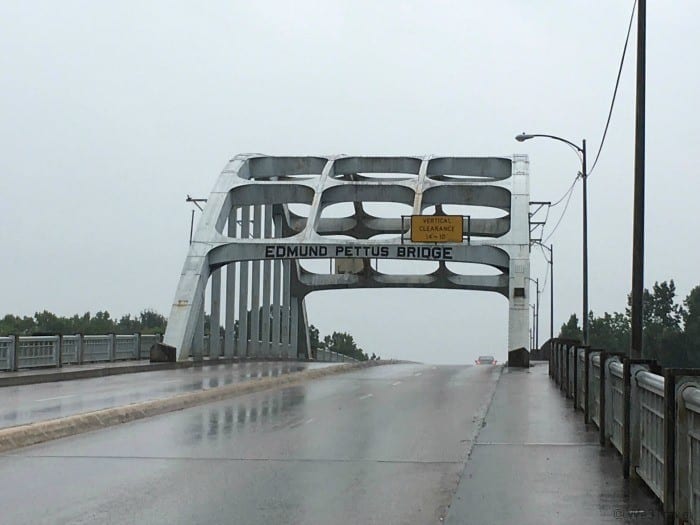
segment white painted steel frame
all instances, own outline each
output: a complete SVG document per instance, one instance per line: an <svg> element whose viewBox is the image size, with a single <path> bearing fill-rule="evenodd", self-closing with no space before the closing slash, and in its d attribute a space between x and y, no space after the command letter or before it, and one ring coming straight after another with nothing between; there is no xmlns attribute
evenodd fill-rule
<svg viewBox="0 0 700 525"><path fill-rule="evenodd" d="M231 357L233 332L237 320L238 336L234 353L240 357L257 356L310 357L304 297L317 290L383 287L415 287L494 291L509 299L508 350L528 346L529 325L528 310L529 245L529 178L527 157L498 158L446 157L358 157L341 155L324 157L274 157L251 154L235 156L225 167L209 197L185 261L172 306L164 342L177 349L179 361L189 358L202 335L197 333L197 317L211 273L227 266L224 355ZM338 247L397 247L404 230L400 218L376 218L363 209L363 202L385 202L411 205L416 215L432 206L445 204L487 206L502 209L509 214L503 218L471 220L471 244L452 244L452 261L491 265L502 273L498 275L462 275L449 270L442 258L437 272L427 275L390 275L371 269L367 257L363 274L324 275L311 273L300 267L298 257L286 254L282 260L266 261L265 246L327 246L329 258L358 256L335 253ZM323 218L322 213L327 206L343 202L354 203L355 215L342 218ZM267 318L261 322L259 308L271 301L270 337L267 341ZM287 206L292 203L310 205L308 219L295 214ZM376 174L406 174L405 178L376 178ZM372 240L372 236L394 234L393 240ZM268 237L270 212L274 238ZM415 260L431 260L430 255L419 255ZM338 235L351 236L352 240L337 240ZM235 226L240 209L240 226ZM235 264L239 274L235 285Z"/></svg>

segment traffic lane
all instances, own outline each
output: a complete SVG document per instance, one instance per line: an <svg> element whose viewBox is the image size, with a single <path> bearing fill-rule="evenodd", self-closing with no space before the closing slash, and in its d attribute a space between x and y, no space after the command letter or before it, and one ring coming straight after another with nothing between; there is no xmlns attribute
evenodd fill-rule
<svg viewBox="0 0 700 525"><path fill-rule="evenodd" d="M435 523L443 516L455 489L469 445L481 424L480 416L490 400L499 372L489 367L435 367L416 365L386 365L244 396L23 450L19 455L0 458L0 483L9 488L0 493L9 523L247 523Z"/></svg>
<svg viewBox="0 0 700 525"><path fill-rule="evenodd" d="M4 428L92 411L167 397L181 393L208 389L258 378L297 372L302 370L337 365L333 363L315 363L284 361L280 362L263 362L231 363L207 367L196 367L131 374L2 388L3 403L0 409L0 428Z"/></svg>

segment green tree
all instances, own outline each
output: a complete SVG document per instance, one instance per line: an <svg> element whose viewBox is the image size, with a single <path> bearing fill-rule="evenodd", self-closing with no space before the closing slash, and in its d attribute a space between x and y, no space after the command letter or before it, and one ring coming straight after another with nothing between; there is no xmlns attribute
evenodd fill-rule
<svg viewBox="0 0 700 525"><path fill-rule="evenodd" d="M559 336L560 338L580 340L582 339L582 332L579 326L579 322L576 314L572 314L569 319L566 323L562 325Z"/></svg>
<svg viewBox="0 0 700 525"><path fill-rule="evenodd" d="M610 351L627 352L629 347L630 322L629 318L626 314L615 312L612 314L606 313L601 317L596 318L592 313L589 322L589 337L591 346L598 348L604 348Z"/></svg>
<svg viewBox="0 0 700 525"><path fill-rule="evenodd" d="M319 330L312 324L308 328L311 348L314 353L318 349L321 347L320 336Z"/></svg>
<svg viewBox="0 0 700 525"><path fill-rule="evenodd" d="M324 349L352 357L358 360L363 361L368 359L368 356L356 344L353 337L351 335L344 332L333 332L333 334L325 336L322 344Z"/></svg>

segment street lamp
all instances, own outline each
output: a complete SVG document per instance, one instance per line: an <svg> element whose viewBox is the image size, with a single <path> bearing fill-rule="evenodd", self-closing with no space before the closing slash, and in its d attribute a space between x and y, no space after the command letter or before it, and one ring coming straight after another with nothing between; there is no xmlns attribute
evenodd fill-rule
<svg viewBox="0 0 700 525"><path fill-rule="evenodd" d="M546 134L531 134L521 133L514 138L520 143L533 138L541 137L553 139L564 143L570 146L580 153L582 165L581 176L583 184L583 239L582 243L583 257L583 318L582 322L583 336L583 344L587 346L589 341L588 302L588 264L587 199L587 170L586 147L586 141L584 138L581 146L563 138L557 136Z"/></svg>
<svg viewBox="0 0 700 525"><path fill-rule="evenodd" d="M533 340L534 344L534 348L539 348L539 311L540 297L539 280L537 279L527 278L536 285L536 300L534 313L533 317L534 331Z"/></svg>

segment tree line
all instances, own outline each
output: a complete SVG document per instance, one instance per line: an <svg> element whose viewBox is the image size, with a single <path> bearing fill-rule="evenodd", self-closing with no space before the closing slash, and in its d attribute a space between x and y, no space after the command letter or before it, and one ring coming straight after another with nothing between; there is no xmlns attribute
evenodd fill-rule
<svg viewBox="0 0 700 525"><path fill-rule="evenodd" d="M20 316L9 314L0 319L0 336L15 335L68 335L80 333L87 334L133 334L137 332L145 334L164 334L168 320L164 316L148 308L137 315L126 314L118 319L112 317L108 311L99 311L93 315L89 312L66 317L57 315L48 311L37 312L32 316ZM358 346L351 335L345 332L334 332L321 338L319 331L315 326L310 325L309 332L312 350L326 350L349 356L361 361L380 358L373 353L371 357ZM209 333L209 315L205 315L205 332ZM234 338L238 332L238 321L234 327ZM220 328L222 335L224 328Z"/></svg>
<svg viewBox="0 0 700 525"><path fill-rule="evenodd" d="M58 316L50 311L37 312L32 316L18 316L9 314L0 319L0 335L67 335L80 333L87 334L132 334L139 332L146 334L153 334L164 333L166 326L166 317L150 309L146 309L139 314L133 317L129 314L123 316L118 319L112 317L108 311L99 311L93 315L88 311L82 315L76 314L70 317Z"/></svg>
<svg viewBox="0 0 700 525"><path fill-rule="evenodd" d="M653 284L652 290L645 289L643 295L643 343L642 354L643 358L656 359L663 367L700 367L700 286L694 287L681 303L677 300L675 282L671 280ZM630 296L624 312L605 313L601 316L597 316L591 311L589 315L589 344L595 348L603 348L609 351L628 353L630 342ZM582 333L577 316L573 313L568 321L562 325L559 337L582 340Z"/></svg>

